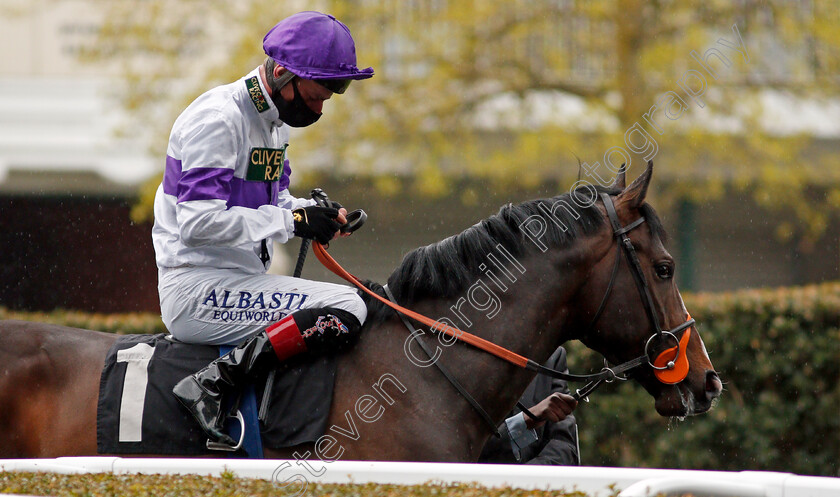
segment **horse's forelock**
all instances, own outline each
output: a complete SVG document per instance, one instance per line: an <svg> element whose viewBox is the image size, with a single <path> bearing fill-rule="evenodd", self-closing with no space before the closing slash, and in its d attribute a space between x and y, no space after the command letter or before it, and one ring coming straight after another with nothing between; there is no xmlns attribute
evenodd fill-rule
<svg viewBox="0 0 840 497"><path fill-rule="evenodd" d="M668 235L661 220L653 207L646 203L644 203L639 209L641 215L645 217L646 222L649 226L651 232L653 236L658 236L664 244L668 239Z"/></svg>

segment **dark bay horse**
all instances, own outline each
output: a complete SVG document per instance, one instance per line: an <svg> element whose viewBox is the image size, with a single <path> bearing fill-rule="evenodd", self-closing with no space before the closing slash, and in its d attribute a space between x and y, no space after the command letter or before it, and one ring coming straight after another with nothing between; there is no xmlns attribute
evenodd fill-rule
<svg viewBox="0 0 840 497"><path fill-rule="evenodd" d="M387 281L398 303L541 363L562 343L576 338L615 364L646 355L651 361L674 342L651 340L653 323L672 331L687 320L688 314L673 278L674 262L664 246L662 225L644 198L652 176L652 163L644 173L626 189L622 172L612 187L583 187L558 197L502 207L499 213L452 237L409 253ZM309 446L266 452L266 457L368 460L441 461L475 461L491 431L487 424L425 356L395 313L378 302L368 299L370 312L359 344L339 357L328 435ZM0 457L48 457L96 454L96 413L99 378L105 355L116 335L35 323L9 321L0 323ZM535 375L475 348L427 330L421 338L433 349L436 360L446 366L498 424L510 410ZM696 329L691 325L685 354L689 365L686 377L674 385L660 382L648 360L630 373L654 399L657 412L664 416L683 416L707 412L723 388ZM626 233L638 257L641 275L650 292L647 306L629 263L616 260L623 257L601 193L607 193L621 227L637 224ZM381 296L383 288L370 284Z"/></svg>

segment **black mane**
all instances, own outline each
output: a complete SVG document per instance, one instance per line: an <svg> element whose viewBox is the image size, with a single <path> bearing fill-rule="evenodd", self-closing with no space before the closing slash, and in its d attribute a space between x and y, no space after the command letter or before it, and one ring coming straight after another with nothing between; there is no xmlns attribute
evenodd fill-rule
<svg viewBox="0 0 840 497"><path fill-rule="evenodd" d="M550 209L558 202L563 202L564 208L555 209L555 218L568 228L564 230L552 222L546 221L547 231L543 239L549 246L567 247L578 238L595 232L605 223L600 211L592 207L582 208L572 201L570 192L556 197L528 201L515 205L509 204L502 207L498 213L478 223L458 234L427 246L418 248L408 253L388 279L389 286L398 301L404 305L429 297L447 298L460 294L475 282L480 273L479 265L487 263L486 259L499 243L514 257L522 256L533 243L519 227L532 215L546 216L543 209ZM591 204L592 188L578 188L574 193L581 203ZM594 185L595 191L617 194L617 190ZM570 213L566 206L577 215Z"/></svg>
<svg viewBox="0 0 840 497"><path fill-rule="evenodd" d="M539 205L549 208L559 201L571 207L576 216L562 208L555 211L556 218L569 229L564 230L551 222L546 222L547 228L543 241L554 247L565 247L571 245L577 238L596 232L606 222L600 211L593 206L582 208L572 201L570 192L553 198L527 201L516 205L509 204L502 207L498 213L472 226L459 234L409 252L388 279L388 285L399 304L406 306L425 298L446 298L456 296L467 290L480 276L479 264L486 263L485 259L500 243L514 258L523 255L532 243L519 226L531 215L544 215ZM359 293L368 306L369 313L366 326L393 316L393 311L363 292ZM640 209L653 235L659 237L664 243L667 235L655 211L647 204L643 204ZM584 204L594 204L591 200L592 191L589 187L576 189L574 193ZM596 196L603 192L616 196L621 191L593 184ZM365 280L365 285L379 295L385 297L385 293L381 285Z"/></svg>

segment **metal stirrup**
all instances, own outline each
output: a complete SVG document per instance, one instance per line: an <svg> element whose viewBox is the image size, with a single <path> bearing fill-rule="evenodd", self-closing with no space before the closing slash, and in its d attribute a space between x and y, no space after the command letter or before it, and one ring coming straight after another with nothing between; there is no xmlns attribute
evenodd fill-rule
<svg viewBox="0 0 840 497"><path fill-rule="evenodd" d="M240 425L240 436L236 446L231 446L224 443L212 441L208 439L206 443L206 448L211 450L235 452L242 448L245 437L246 426L243 415L238 408L235 416L228 416L232 417L238 421Z"/></svg>

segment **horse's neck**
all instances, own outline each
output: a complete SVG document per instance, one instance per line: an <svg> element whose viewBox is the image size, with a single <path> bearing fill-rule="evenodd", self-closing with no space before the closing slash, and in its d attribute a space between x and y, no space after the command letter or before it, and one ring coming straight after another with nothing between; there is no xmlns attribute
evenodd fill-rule
<svg viewBox="0 0 840 497"><path fill-rule="evenodd" d="M337 411L356 402L364 389L377 390L374 384L387 385L386 397L391 397L395 402L386 406L393 424L386 423L394 454L380 457L417 460L476 460L491 430L476 411L431 363L416 343L408 341L409 332L395 316L390 321L367 330L358 346L342 361L339 371L339 385L354 385L344 391L337 387ZM486 274L482 279L484 287L474 285L461 296L450 299L417 303L413 309L436 319L447 318L451 324L539 362L545 361L560 343L568 339L567 324L573 311L568 304L581 284L587 270L580 254L593 254L591 247L578 248L552 254L533 254L522 259L514 282L508 282L505 289ZM426 331L421 337L439 357L438 362L451 371L497 423L502 421L532 379L533 375L485 352L460 343L448 346ZM419 450L416 439L405 441L413 452L400 454L398 446L402 436L428 438ZM427 367L419 367L418 361L426 361ZM401 390L390 378L398 381L405 391ZM419 426L425 426L426 430L413 431Z"/></svg>
<svg viewBox="0 0 840 497"><path fill-rule="evenodd" d="M466 317L474 324L467 330L507 349L540 363L544 362L558 346L572 336L569 325L574 316L574 310L569 303L579 287L588 269L580 260L582 251L570 250L552 254L533 254L520 262L525 272L505 291L496 291L500 304L497 315L490 317L491 310L477 310L472 307ZM496 421L500 422L511 410L534 375L520 368L472 347L462 345L452 348L442 361L458 372L468 389ZM472 409L462 402L463 409L472 414Z"/></svg>

